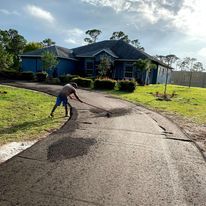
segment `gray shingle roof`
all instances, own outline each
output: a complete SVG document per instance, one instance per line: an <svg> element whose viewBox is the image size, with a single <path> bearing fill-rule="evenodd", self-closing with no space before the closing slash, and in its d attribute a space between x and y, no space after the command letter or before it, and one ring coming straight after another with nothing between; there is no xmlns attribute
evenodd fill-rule
<svg viewBox="0 0 206 206"><path fill-rule="evenodd" d="M103 51L107 53L116 58L118 58L118 57L111 49L107 48L102 48L104 49L95 50L83 53L76 54L76 57L93 57L97 55L99 53Z"/></svg>
<svg viewBox="0 0 206 206"><path fill-rule="evenodd" d="M79 57L92 57L94 56L103 50L105 51L117 59L122 60L132 60L134 61L138 59L144 59L148 58L153 61L161 65L166 66L168 66L167 65L150 55L141 50L138 49L127 43L122 40L106 40L104 41L103 41L87 45L71 49L63 48L65 47L56 46L56 45L39 49L29 52L24 53L21 57L33 56L37 56L39 57L46 51L52 52L57 57L70 59L77 60L76 58Z"/></svg>
<svg viewBox="0 0 206 206"><path fill-rule="evenodd" d="M117 57L119 57L117 59L127 60L131 60L144 59L148 58L153 61L161 65L166 66L168 66L167 65L150 55L143 51L134 47L131 45L127 43L122 40L107 40L103 41L91 44L88 45L75 48L72 49L73 51L74 56L87 56L91 55L91 56L98 51L103 50L108 50L108 48L110 52Z"/></svg>
<svg viewBox="0 0 206 206"><path fill-rule="evenodd" d="M20 56L23 56L21 57L34 56L34 57L37 56L39 57L43 55L42 54L46 51L53 53L56 57L71 59L75 59L74 58L72 54L72 51L66 48L54 45L55 46L51 46L40 49L34 50L35 51L26 52Z"/></svg>

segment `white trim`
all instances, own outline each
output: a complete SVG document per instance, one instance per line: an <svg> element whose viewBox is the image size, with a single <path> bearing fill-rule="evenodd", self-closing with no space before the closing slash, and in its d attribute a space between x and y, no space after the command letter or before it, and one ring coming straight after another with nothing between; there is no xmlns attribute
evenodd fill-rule
<svg viewBox="0 0 206 206"><path fill-rule="evenodd" d="M126 63L125 65L124 63L124 78L127 79L133 79L134 77L134 66L131 64ZM132 72L126 72L126 68L127 66L131 66L132 68ZM126 78L125 73L130 73L133 75L131 77L127 77Z"/></svg>
<svg viewBox="0 0 206 206"><path fill-rule="evenodd" d="M82 55L76 55L76 57L95 57L95 56L103 51L111 56L115 58L118 58L118 56L112 54L108 51L104 49L101 50L90 56L84 55L86 56Z"/></svg>

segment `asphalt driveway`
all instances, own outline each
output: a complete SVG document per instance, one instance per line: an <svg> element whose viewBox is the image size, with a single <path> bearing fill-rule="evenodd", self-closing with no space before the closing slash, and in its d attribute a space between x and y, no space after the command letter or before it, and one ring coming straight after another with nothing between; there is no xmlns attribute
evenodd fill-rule
<svg viewBox="0 0 206 206"><path fill-rule="evenodd" d="M70 102L74 107L74 113L71 119L60 129L0 166L0 206L23 205L27 206L38 205L61 206L76 205L80 206L91 205L173 205L206 205L206 167L205 162L201 154L194 144L180 131L178 127L165 118L156 113L127 102L99 93L83 90L78 90L79 96L85 101L108 110L113 114L108 118L105 111L74 101ZM56 95L61 86L40 85L35 83L29 83L22 86L47 92Z"/></svg>

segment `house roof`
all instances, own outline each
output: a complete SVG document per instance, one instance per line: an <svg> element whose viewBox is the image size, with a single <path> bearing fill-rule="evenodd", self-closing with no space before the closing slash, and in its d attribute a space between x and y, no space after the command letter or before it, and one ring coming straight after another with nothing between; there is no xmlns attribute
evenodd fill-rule
<svg viewBox="0 0 206 206"><path fill-rule="evenodd" d="M122 40L106 40L104 41L103 41L91 44L88 45L75 48L72 49L73 53L74 56L79 57L92 57L103 50L111 55L116 58L123 61L124 60L128 60L135 61L138 59L144 59L148 58L154 62L167 67L167 65L154 57L139 49L138 49Z"/></svg>
<svg viewBox="0 0 206 206"><path fill-rule="evenodd" d="M120 58L116 55L115 54L111 49L107 48L102 48L104 49L95 50L83 53L77 54L76 57L93 57L97 55L102 52L106 52L107 53L115 58Z"/></svg>
<svg viewBox="0 0 206 206"><path fill-rule="evenodd" d="M166 64L152 56L141 50L136 48L122 40L107 40L103 41L87 45L71 49L68 49L63 47L57 46L56 45L39 49L29 52L27 52L21 55L23 57L38 57L42 56L43 52L48 51L54 53L54 55L60 58L65 58L67 59L78 60L75 58L80 57L93 57L103 51L109 54L115 58L117 60L123 61L126 60L135 61L138 59L144 59L148 58L154 62L163 66L168 67Z"/></svg>
<svg viewBox="0 0 206 206"><path fill-rule="evenodd" d="M66 48L54 45L52 46L51 46L43 48L28 52L23 53L21 56L24 57L41 57L44 52L47 51L52 53L57 57L61 58L72 59L76 60L72 55L72 51Z"/></svg>

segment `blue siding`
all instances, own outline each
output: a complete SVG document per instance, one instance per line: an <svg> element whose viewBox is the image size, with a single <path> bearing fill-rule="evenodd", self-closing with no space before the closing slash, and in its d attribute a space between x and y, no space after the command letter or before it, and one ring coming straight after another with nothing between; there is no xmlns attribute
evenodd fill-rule
<svg viewBox="0 0 206 206"><path fill-rule="evenodd" d="M27 71L38 72L42 71L42 63L41 58L34 58L22 57L22 61L21 66L22 71ZM59 62L57 66L56 65L56 70L58 77L59 75L70 74L75 74L76 65L76 61L65 59L58 59ZM53 72L53 70L48 70L48 72L51 76Z"/></svg>
<svg viewBox="0 0 206 206"><path fill-rule="evenodd" d="M58 77L60 75L71 74L75 74L76 62L72 60L64 59L59 59L59 62L57 66L56 65Z"/></svg>
<svg viewBox="0 0 206 206"><path fill-rule="evenodd" d="M113 75L115 79L119 79L120 80L124 78L124 62L115 62L114 69L114 74Z"/></svg>

